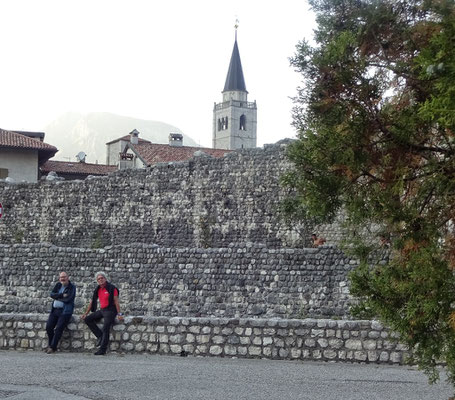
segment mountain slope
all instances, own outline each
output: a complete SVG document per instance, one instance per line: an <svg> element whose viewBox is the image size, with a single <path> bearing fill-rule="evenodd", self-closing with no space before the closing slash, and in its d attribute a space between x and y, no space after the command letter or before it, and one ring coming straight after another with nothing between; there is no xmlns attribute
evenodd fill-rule
<svg viewBox="0 0 455 400"><path fill-rule="evenodd" d="M183 144L189 146L197 146L194 140L187 136L179 129L171 125L162 122L139 119L101 112L96 112L85 114L69 112L64 114L45 127L45 142L56 146L59 150L53 160L67 160L75 161L75 157L81 150L87 154L86 162L106 163L106 143L126 135L136 128L140 133L139 138L145 139L155 143L168 143L168 135L172 132L180 133L184 135Z"/></svg>

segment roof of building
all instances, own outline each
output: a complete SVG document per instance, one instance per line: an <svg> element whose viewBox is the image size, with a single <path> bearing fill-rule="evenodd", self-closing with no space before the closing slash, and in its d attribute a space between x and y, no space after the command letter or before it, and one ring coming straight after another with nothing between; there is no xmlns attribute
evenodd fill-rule
<svg viewBox="0 0 455 400"><path fill-rule="evenodd" d="M184 161L193 158L195 152L200 151L214 157L220 158L225 154L232 151L232 150L195 147L185 146L171 146L167 144L143 143L139 143L135 145L129 144L128 147L132 149L148 166L161 162Z"/></svg>
<svg viewBox="0 0 455 400"><path fill-rule="evenodd" d="M56 172L58 174L65 174L102 175L106 175L113 172L117 170L116 166L100 164L94 164L82 162L53 161L51 159L41 166L41 171L44 173L48 173L52 171Z"/></svg>
<svg viewBox="0 0 455 400"><path fill-rule="evenodd" d="M123 140L129 142L130 142L131 136L132 135L128 134L120 138L118 138L106 143L106 145L107 145ZM149 141L144 139L138 138L138 143L152 143Z"/></svg>
<svg viewBox="0 0 455 400"><path fill-rule="evenodd" d="M18 133L31 138L36 138L41 140L42 141L44 140L45 134L44 132L26 131L14 131L12 132Z"/></svg>
<svg viewBox="0 0 455 400"><path fill-rule="evenodd" d="M16 132L0 129L0 146L3 147L18 148L40 150L51 151L57 152L57 148L54 146L45 143Z"/></svg>
<svg viewBox="0 0 455 400"><path fill-rule="evenodd" d="M39 164L43 163L53 156L58 150L56 147L43 142L38 139L32 138L19 133L6 130L0 129L0 148L20 149L29 150L38 150Z"/></svg>
<svg viewBox="0 0 455 400"><path fill-rule="evenodd" d="M223 92L230 91L242 91L247 92L241 63L240 56L237 43L237 40L235 40L233 51L231 57L230 63L226 80Z"/></svg>

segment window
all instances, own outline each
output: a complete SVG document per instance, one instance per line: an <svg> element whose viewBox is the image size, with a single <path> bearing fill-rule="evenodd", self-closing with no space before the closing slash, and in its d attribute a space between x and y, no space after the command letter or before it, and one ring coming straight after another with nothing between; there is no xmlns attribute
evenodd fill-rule
<svg viewBox="0 0 455 400"><path fill-rule="evenodd" d="M218 120L218 131L223 130L229 129L228 128L228 117L224 117Z"/></svg>
<svg viewBox="0 0 455 400"><path fill-rule="evenodd" d="M8 169L2 168L0 168L0 179L4 179L8 177Z"/></svg>
<svg viewBox="0 0 455 400"><path fill-rule="evenodd" d="M246 129L246 117L243 113L240 118L240 123L239 128L241 131L245 131Z"/></svg>

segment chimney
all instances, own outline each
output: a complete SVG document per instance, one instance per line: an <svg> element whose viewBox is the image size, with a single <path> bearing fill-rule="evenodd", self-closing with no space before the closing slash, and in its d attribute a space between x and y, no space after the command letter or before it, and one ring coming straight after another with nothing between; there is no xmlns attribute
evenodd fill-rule
<svg viewBox="0 0 455 400"><path fill-rule="evenodd" d="M183 146L183 135L179 133L170 133L169 136L169 145L175 147L179 147Z"/></svg>
<svg viewBox="0 0 455 400"><path fill-rule="evenodd" d="M139 132L135 129L129 133L130 135L130 143L134 145L138 144L138 138Z"/></svg>

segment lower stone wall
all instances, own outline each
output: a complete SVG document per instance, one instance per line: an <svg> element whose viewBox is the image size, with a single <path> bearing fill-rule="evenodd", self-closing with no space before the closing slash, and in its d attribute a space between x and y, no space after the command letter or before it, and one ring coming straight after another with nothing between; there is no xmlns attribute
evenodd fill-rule
<svg viewBox="0 0 455 400"><path fill-rule="evenodd" d="M153 354L207 356L293 360L341 361L396 364L402 364L408 353L406 347L397 342L397 336L375 321L358 321L319 319L290 320L284 319L245 319L158 317L127 317L123 323L116 323L111 332L110 351L122 353L148 353ZM47 314L0 314L0 349L23 350L41 350L47 347L46 325ZM60 344L60 351L79 352L92 352L95 347L94 337L83 322L76 315L65 332Z"/></svg>

